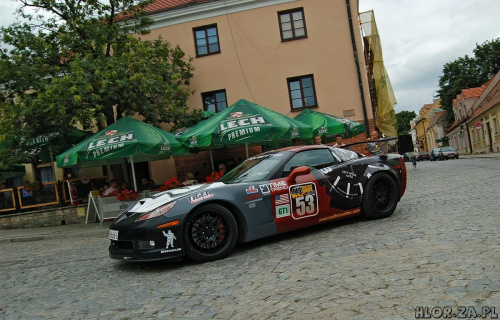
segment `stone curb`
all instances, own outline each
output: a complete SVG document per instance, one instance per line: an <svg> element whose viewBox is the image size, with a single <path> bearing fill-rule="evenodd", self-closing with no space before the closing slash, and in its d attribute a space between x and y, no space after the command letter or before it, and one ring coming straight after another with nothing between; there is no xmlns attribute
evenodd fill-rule
<svg viewBox="0 0 500 320"><path fill-rule="evenodd" d="M101 226L97 226L93 225L74 225L60 226L36 228L0 230L0 243L13 242L23 242L36 241L61 238L90 236L95 235L99 235L103 237L107 237L107 228L109 224L105 224Z"/></svg>

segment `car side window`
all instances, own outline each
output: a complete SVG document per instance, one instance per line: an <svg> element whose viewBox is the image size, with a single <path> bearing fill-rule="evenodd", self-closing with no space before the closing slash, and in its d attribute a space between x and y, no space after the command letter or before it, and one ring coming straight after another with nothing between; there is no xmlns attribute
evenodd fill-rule
<svg viewBox="0 0 500 320"><path fill-rule="evenodd" d="M332 148L332 154L333 152L335 158L342 162L351 160L359 158L359 155L355 152L350 150L338 148Z"/></svg>
<svg viewBox="0 0 500 320"><path fill-rule="evenodd" d="M308 150L300 152L293 156L285 165L283 170L282 177L288 176L292 170L297 167L304 166L308 166L312 168L319 169L338 162L333 156L329 149L317 149L315 150Z"/></svg>

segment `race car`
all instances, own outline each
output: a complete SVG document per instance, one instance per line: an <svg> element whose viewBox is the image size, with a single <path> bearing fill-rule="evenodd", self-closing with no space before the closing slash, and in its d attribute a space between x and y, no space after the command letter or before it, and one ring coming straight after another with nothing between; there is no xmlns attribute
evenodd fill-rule
<svg viewBox="0 0 500 320"><path fill-rule="evenodd" d="M170 259L186 256L196 261L205 262L223 258L229 255L238 242L248 242L281 233L358 215L373 219L388 217L393 213L406 188L406 166L401 156L395 155L366 156L349 150L322 145L291 147L267 152L249 158L215 183L194 185L169 190L138 201L123 212L110 224L108 232L110 241L109 254L112 259L143 261Z"/></svg>

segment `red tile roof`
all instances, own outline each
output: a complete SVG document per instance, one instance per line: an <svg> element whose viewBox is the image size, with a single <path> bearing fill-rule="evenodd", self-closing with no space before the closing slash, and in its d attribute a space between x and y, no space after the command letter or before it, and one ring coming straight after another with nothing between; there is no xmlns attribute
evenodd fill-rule
<svg viewBox="0 0 500 320"><path fill-rule="evenodd" d="M486 111L492 107L500 103L500 82L497 82L495 85L487 95L484 99L481 106L475 110L471 117L470 118L472 119ZM487 84L489 85L491 83L491 79Z"/></svg>
<svg viewBox="0 0 500 320"><path fill-rule="evenodd" d="M448 132L450 131L461 124L465 122L469 119L467 116L465 116L461 119L458 119L460 120L454 122L447 130Z"/></svg>
<svg viewBox="0 0 500 320"><path fill-rule="evenodd" d="M155 13L185 7L197 5L209 2L218 1L220 0L158 0L153 3L147 6L144 10L148 13Z"/></svg>
<svg viewBox="0 0 500 320"><path fill-rule="evenodd" d="M489 81L484 84L480 87L462 89L460 94L456 96L456 99L453 99L453 105L456 106L460 103L461 103L463 99L476 98L480 97L486 88L491 82L493 78L492 76Z"/></svg>
<svg viewBox="0 0 500 320"><path fill-rule="evenodd" d="M457 126L458 126L459 122L455 121L447 130L448 132L450 131Z"/></svg>
<svg viewBox="0 0 500 320"><path fill-rule="evenodd" d="M466 99L475 97L479 97L483 92L486 87L484 85L480 87L479 87L464 89L462 89L462 93L465 100Z"/></svg>

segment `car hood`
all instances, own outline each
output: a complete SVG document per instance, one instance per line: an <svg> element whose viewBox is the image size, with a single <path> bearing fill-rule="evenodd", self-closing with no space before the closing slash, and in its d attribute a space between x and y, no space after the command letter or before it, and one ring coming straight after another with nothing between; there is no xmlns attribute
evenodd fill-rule
<svg viewBox="0 0 500 320"><path fill-rule="evenodd" d="M185 186L180 188L173 189L156 194L148 198L145 198L138 201L128 210L128 212L135 213L144 213L149 212L159 207L168 203L188 196L206 190L211 190L219 188L226 186L226 184L219 182L208 184L202 184L189 186Z"/></svg>

